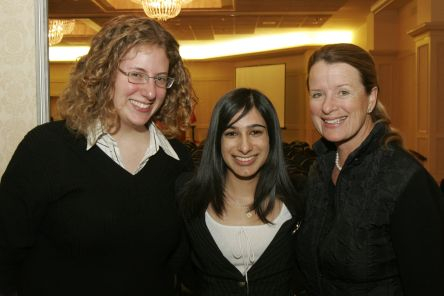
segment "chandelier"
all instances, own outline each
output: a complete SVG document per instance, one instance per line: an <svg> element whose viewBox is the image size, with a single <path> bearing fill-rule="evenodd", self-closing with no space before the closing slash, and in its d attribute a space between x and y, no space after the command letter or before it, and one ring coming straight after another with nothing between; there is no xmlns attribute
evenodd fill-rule
<svg viewBox="0 0 444 296"><path fill-rule="evenodd" d="M131 0L141 4L146 15L150 18L156 19L161 21L165 21L168 19L176 17L180 13L182 6L182 4L191 2L191 0Z"/></svg>
<svg viewBox="0 0 444 296"><path fill-rule="evenodd" d="M52 46L59 43L62 39L65 34L68 34L72 32L74 28L75 24L75 19L49 19L48 24L48 40L49 46Z"/></svg>

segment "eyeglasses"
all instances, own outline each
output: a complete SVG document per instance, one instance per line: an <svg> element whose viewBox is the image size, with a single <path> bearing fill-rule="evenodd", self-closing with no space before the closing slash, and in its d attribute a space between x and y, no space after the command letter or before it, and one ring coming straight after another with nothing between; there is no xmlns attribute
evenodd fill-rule
<svg viewBox="0 0 444 296"><path fill-rule="evenodd" d="M134 71L126 72L119 68L117 69L123 74L128 77L128 81L129 83L138 84L143 84L148 83L149 79L153 79L156 86L163 88L169 88L173 85L174 81L174 78L168 76L163 74L157 75L152 77L144 73Z"/></svg>

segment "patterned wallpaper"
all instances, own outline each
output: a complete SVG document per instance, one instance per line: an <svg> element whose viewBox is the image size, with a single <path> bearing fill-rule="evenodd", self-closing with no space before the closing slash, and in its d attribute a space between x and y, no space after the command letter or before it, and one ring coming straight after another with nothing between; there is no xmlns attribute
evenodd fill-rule
<svg viewBox="0 0 444 296"><path fill-rule="evenodd" d="M16 147L28 130L36 126L37 120L36 91L36 68L35 45L35 21L34 0L0 0L0 34L2 37L0 41L0 175L2 175Z"/></svg>

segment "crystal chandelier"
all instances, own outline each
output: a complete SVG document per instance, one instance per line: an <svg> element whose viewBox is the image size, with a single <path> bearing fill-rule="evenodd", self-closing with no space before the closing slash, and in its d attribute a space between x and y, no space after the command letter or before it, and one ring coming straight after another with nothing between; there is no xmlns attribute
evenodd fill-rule
<svg viewBox="0 0 444 296"><path fill-rule="evenodd" d="M75 20L73 19L49 19L48 24L48 40L49 46L52 46L59 43L62 39L64 35L64 34L68 34L72 32L74 28L75 24Z"/></svg>
<svg viewBox="0 0 444 296"><path fill-rule="evenodd" d="M166 21L168 19L176 17L180 13L182 4L191 2L191 0L131 0L141 4L145 13L148 17L162 21Z"/></svg>

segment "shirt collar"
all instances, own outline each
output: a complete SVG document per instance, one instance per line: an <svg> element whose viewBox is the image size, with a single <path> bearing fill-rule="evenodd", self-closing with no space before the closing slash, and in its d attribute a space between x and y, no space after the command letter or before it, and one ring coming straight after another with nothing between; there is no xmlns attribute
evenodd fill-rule
<svg viewBox="0 0 444 296"><path fill-rule="evenodd" d="M88 150L94 146L97 143L98 139L107 134L103 129L103 127L101 123L99 122L97 122L94 126L89 129L87 135L87 145L86 150Z"/></svg>
<svg viewBox="0 0 444 296"><path fill-rule="evenodd" d="M175 159L181 160L168 140L163 134L157 126L152 122L151 122L149 126L150 138L150 143L144 158L148 158L156 153L160 149L158 148L162 148L166 154ZM100 138L106 135L112 136L104 130L102 124L99 122L97 122L94 127L90 129L87 135L87 145L86 150L91 149L97 142Z"/></svg>
<svg viewBox="0 0 444 296"><path fill-rule="evenodd" d="M148 151L147 151L149 155L154 155L159 149L161 147L167 155L177 160L181 160L168 140L160 130L154 123L150 123L149 127L150 135L150 145ZM149 152L153 152L152 154Z"/></svg>

